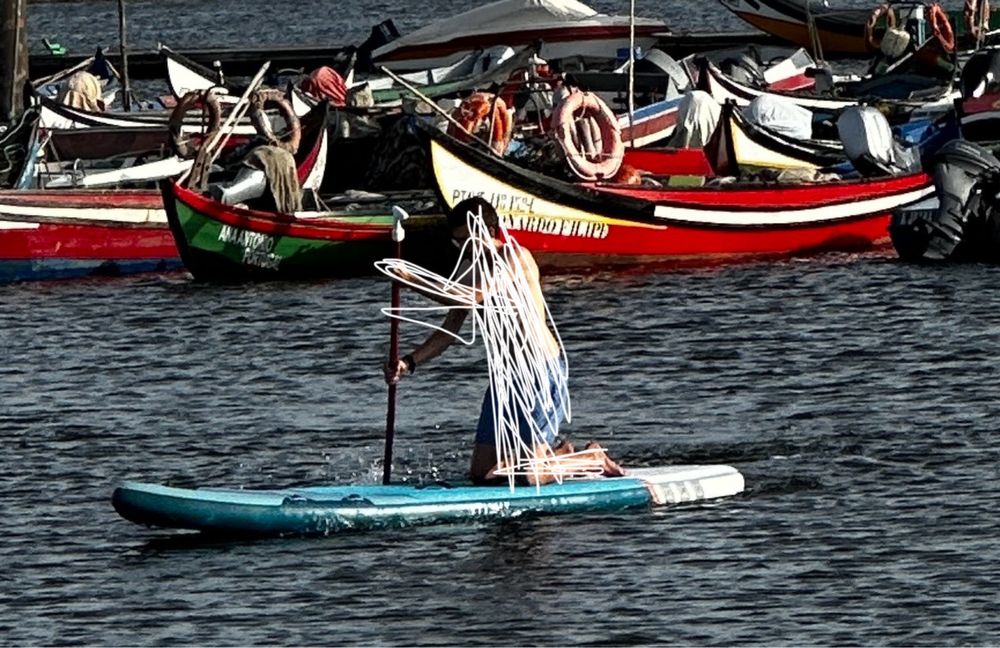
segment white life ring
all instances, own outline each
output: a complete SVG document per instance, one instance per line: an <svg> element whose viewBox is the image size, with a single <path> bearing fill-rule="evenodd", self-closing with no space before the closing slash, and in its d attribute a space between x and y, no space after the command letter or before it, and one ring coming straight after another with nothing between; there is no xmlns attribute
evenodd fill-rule
<svg viewBox="0 0 1000 648"><path fill-rule="evenodd" d="M615 176L622 164L625 149L616 117L605 102L591 92L573 92L564 98L554 111L552 118L552 133L562 147L571 170L582 179L587 181L608 180Z"/></svg>

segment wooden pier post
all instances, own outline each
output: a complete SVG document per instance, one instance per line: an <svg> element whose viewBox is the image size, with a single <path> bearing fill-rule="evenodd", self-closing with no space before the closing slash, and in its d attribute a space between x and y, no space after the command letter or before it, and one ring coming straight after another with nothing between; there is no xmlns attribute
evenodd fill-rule
<svg viewBox="0 0 1000 648"><path fill-rule="evenodd" d="M26 32L26 0L0 0L0 121L8 122L18 117L23 111L24 87L28 79L28 56Z"/></svg>
<svg viewBox="0 0 1000 648"><path fill-rule="evenodd" d="M125 8L125 0L118 0L119 33L120 41L121 73L122 95L122 102L125 112L130 111L131 107L131 99L128 64Z"/></svg>

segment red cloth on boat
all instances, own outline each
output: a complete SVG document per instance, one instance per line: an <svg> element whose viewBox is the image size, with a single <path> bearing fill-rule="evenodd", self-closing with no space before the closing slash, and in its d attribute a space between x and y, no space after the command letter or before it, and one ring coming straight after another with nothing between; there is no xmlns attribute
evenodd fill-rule
<svg viewBox="0 0 1000 648"><path fill-rule="evenodd" d="M335 70L327 66L323 66L313 71L300 85L301 90L316 97L329 99L334 106L342 106L346 105L347 87L342 76Z"/></svg>

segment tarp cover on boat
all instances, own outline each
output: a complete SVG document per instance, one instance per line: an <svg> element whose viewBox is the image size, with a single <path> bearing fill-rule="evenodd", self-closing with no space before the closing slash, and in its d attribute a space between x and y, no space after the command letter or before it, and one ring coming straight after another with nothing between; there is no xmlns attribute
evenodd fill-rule
<svg viewBox="0 0 1000 648"><path fill-rule="evenodd" d="M716 129L720 119L721 108L714 98L707 92L700 90L695 90L685 94L678 106L677 124L673 135L668 145L675 148L702 148L708 143Z"/></svg>
<svg viewBox="0 0 1000 648"><path fill-rule="evenodd" d="M80 109L92 111L103 111L105 107L102 95L102 87L98 78L89 72L81 71L74 74L66 81L57 98L59 103Z"/></svg>
<svg viewBox="0 0 1000 648"><path fill-rule="evenodd" d="M812 113L807 109L797 105L790 100L781 98L770 94L762 94L753 100L743 111L744 118L750 123L798 140L807 140L812 138Z"/></svg>
<svg viewBox="0 0 1000 648"><path fill-rule="evenodd" d="M628 24L628 16L606 16L575 0L500 0L431 24L401 37L373 52L376 59L386 51L414 45L438 42L448 42L467 34L486 34L535 30L571 25ZM665 26L661 21L636 17L636 25Z"/></svg>

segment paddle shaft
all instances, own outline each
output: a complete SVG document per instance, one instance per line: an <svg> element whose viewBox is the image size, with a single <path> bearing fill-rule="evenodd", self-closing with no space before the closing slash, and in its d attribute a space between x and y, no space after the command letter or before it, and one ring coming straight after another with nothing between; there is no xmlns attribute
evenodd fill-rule
<svg viewBox="0 0 1000 648"><path fill-rule="evenodd" d="M395 421L397 383L388 385L388 395L385 446L384 455L383 484L388 485L391 480L391 470L392 464ZM390 366L398 368L399 360L399 320L395 317L390 317L390 338L389 361ZM400 305L400 284L396 281L392 281L391 307L393 312L397 312ZM401 258L401 246L397 241L396 258Z"/></svg>

